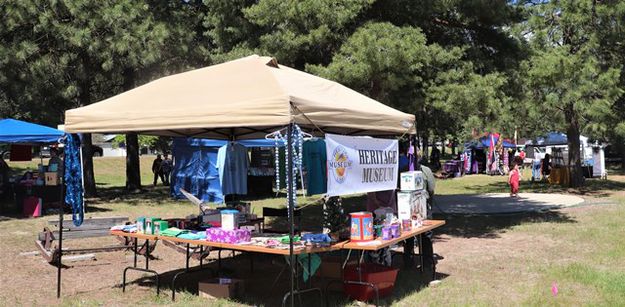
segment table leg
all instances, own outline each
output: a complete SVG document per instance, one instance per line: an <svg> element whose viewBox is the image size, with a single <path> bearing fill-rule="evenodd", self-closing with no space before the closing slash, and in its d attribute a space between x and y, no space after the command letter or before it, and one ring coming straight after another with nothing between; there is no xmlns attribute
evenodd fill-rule
<svg viewBox="0 0 625 307"><path fill-rule="evenodd" d="M188 272L189 270L190 247L188 243L186 245L185 264L185 268L183 272L178 272L180 273L175 274L172 280L172 301L175 301L176 287L175 288L176 281L179 276Z"/></svg>
<svg viewBox="0 0 625 307"><path fill-rule="evenodd" d="M147 240L146 241L146 251L145 256L146 260L145 269L148 270L149 270L149 266L150 250L150 243L149 239Z"/></svg>
<svg viewBox="0 0 625 307"><path fill-rule="evenodd" d="M138 252L137 248L138 244L138 240L135 236L134 241L134 267L137 267L137 256Z"/></svg>
<svg viewBox="0 0 625 307"><path fill-rule="evenodd" d="M343 283L346 284L350 284L366 286L372 288L374 291L376 299L376 306L380 306L379 297L379 291L378 287L374 284L366 282L358 281L348 281L344 280Z"/></svg>
<svg viewBox="0 0 625 307"><path fill-rule="evenodd" d="M158 272L149 269L148 258L149 260L149 240L146 240L148 248L146 252L146 268L144 269L137 267L137 256L138 252L137 248L138 244L138 239L134 237L134 242L135 242L133 250L134 254L133 267L127 267L123 270L122 291L125 292L126 286L126 281L127 271L131 270L143 272L152 274L155 278L157 290L157 295L161 294L160 293L160 278Z"/></svg>
<svg viewBox="0 0 625 307"><path fill-rule="evenodd" d="M192 254L189 242L188 244L187 242L185 252L186 250L185 257L185 267L184 271L176 273L173 278L171 283L172 293L172 301L175 301L176 289L176 282L178 278L186 274L193 273L204 270L205 268L202 265L203 246L200 246L200 269L191 270L189 262ZM196 248L193 250L195 251L198 249ZM206 268L206 269L211 270L210 268Z"/></svg>
<svg viewBox="0 0 625 307"><path fill-rule="evenodd" d="M200 268L203 268L203 266L204 252L203 245L201 245L200 248L200 257L199 255L200 263Z"/></svg>
<svg viewBox="0 0 625 307"><path fill-rule="evenodd" d="M323 293L320 288L309 288L311 289L299 290L294 290L293 293L294 297L296 294L300 299L300 303L301 305L301 294L303 294L311 292L318 292L320 296L322 303L324 300ZM287 301L290 296L290 292L287 292L283 297L282 305L283 307L287 305Z"/></svg>
<svg viewBox="0 0 625 307"><path fill-rule="evenodd" d="M348 251L348 254L342 266L342 270L344 270L351 256L352 251L350 248Z"/></svg>
<svg viewBox="0 0 625 307"><path fill-rule="evenodd" d="M366 286L371 288L374 290L376 298L376 306L379 306L379 291L378 287L374 284L362 281L362 274L360 270L358 270L358 276L359 276L357 281L345 280L344 275L342 282L344 284L350 284ZM365 250L361 250L361 255L360 255L358 264L359 266L363 263ZM343 265L343 271L351 255L352 250L350 249L348 253L347 257ZM328 292L329 286L333 283L331 282L326 285L326 292ZM326 306L329 306L329 301L326 300Z"/></svg>
<svg viewBox="0 0 625 307"><path fill-rule="evenodd" d="M421 234L417 237L419 249L420 270L421 273L425 272L424 271L424 266L423 247L423 243L422 234Z"/></svg>
<svg viewBox="0 0 625 307"><path fill-rule="evenodd" d="M221 260L221 255L222 249L219 249L218 252L218 271L221 271L221 265L222 261Z"/></svg>
<svg viewBox="0 0 625 307"><path fill-rule="evenodd" d="M408 267L412 266L414 262L414 257L413 259L414 253L415 239L416 238L412 237L407 239L404 242L404 267Z"/></svg>
<svg viewBox="0 0 625 307"><path fill-rule="evenodd" d="M320 296L322 302L326 301L324 300L323 291L319 288L313 288L311 287L307 289L299 289L299 278L297 278L298 282L297 283L297 288L292 292L293 296L297 296L301 306L303 306L302 298L302 294L313 292L318 292ZM287 301L291 295L291 293L287 292L283 297L282 306L286 306L287 302ZM298 270L298 266L304 264L300 264L296 259L296 262L294 266L293 266L296 271ZM310 270L309 272L309 281L313 278L310 274ZM287 261L287 266L288 264L288 259ZM309 264L310 266L310 262L309 260ZM310 261L310 256L309 259Z"/></svg>

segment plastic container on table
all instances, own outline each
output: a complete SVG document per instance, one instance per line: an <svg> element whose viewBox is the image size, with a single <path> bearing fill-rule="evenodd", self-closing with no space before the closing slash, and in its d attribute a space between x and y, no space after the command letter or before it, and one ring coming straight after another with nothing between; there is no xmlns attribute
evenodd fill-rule
<svg viewBox="0 0 625 307"><path fill-rule="evenodd" d="M400 231L400 225L398 224L394 224L390 226L391 234L392 237L395 238L399 238L401 234Z"/></svg>
<svg viewBox="0 0 625 307"><path fill-rule="evenodd" d="M370 263L363 263L359 265L358 264L346 265L344 273L344 281L360 281L366 283L370 283L374 285L378 288L378 294L381 299L392 294L398 272L398 269L383 266L378 264ZM374 289L366 285L350 284L344 284L344 291L346 295L352 299L360 301L368 301L376 298Z"/></svg>
<svg viewBox="0 0 625 307"><path fill-rule="evenodd" d="M238 229L239 225L239 219L238 221L239 211L235 210L229 210L231 209L227 210L222 210L221 213L221 227L226 230L233 230Z"/></svg>
<svg viewBox="0 0 625 307"><path fill-rule="evenodd" d="M388 240L392 239L391 228L390 226L384 226L382 229L382 233L381 238L384 240Z"/></svg>
<svg viewBox="0 0 625 307"><path fill-rule="evenodd" d="M373 214L370 212L357 212L353 213L350 213L351 219L351 233L350 240L354 242L361 242L370 241L374 239L373 219Z"/></svg>

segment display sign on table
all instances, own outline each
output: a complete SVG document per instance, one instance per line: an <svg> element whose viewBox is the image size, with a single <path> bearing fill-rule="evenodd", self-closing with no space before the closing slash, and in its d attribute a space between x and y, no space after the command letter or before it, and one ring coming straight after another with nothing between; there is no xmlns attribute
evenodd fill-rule
<svg viewBox="0 0 625 307"><path fill-rule="evenodd" d="M381 139L366 137L356 137L326 134L326 147L328 162L327 194L331 196L337 196L358 193L392 190L396 189L398 177L398 141L390 139Z"/></svg>

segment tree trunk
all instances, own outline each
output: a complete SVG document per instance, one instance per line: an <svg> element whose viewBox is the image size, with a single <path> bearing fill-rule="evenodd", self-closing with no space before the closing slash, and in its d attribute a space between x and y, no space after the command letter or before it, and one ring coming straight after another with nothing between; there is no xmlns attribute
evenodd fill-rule
<svg viewBox="0 0 625 307"><path fill-rule="evenodd" d="M91 134L82 134L82 150L83 166L84 188L85 196L89 197L93 197L97 196L96 184L95 179L93 168L93 157L92 142L92 138Z"/></svg>
<svg viewBox="0 0 625 307"><path fill-rule="evenodd" d="M141 190L140 160L139 159L139 148L138 137L136 133L129 133L125 135L126 145L126 189L131 192L135 192Z"/></svg>
<svg viewBox="0 0 625 307"><path fill-rule="evenodd" d="M569 124L567 128L568 150L568 160L570 172L570 178L569 187L581 187L584 183L584 179L581 164L580 139L580 133L578 117L572 105L568 105L565 111L566 120Z"/></svg>
<svg viewBox="0 0 625 307"><path fill-rule="evenodd" d="M125 135L126 145L126 189L130 192L135 192L141 190L140 160L139 155L139 150L138 135L135 133L129 133ZM136 75L134 69L130 68L126 68L123 73L124 81L123 86L123 90L126 91L133 89L135 85L135 77Z"/></svg>

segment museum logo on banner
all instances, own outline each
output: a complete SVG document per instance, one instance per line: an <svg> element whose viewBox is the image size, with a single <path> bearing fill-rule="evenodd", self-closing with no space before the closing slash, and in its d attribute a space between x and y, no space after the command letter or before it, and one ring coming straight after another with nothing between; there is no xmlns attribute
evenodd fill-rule
<svg viewBox="0 0 625 307"><path fill-rule="evenodd" d="M329 168L331 172L336 183L341 184L345 181L348 171L351 167L352 163L349 159L347 151L344 147L339 145L333 151L333 153L329 162Z"/></svg>
<svg viewBox="0 0 625 307"><path fill-rule="evenodd" d="M398 140L381 139L366 137L356 137L326 134L326 152L328 159L327 163L329 176L327 183L327 190L329 195L333 196L396 189L398 177Z"/></svg>

